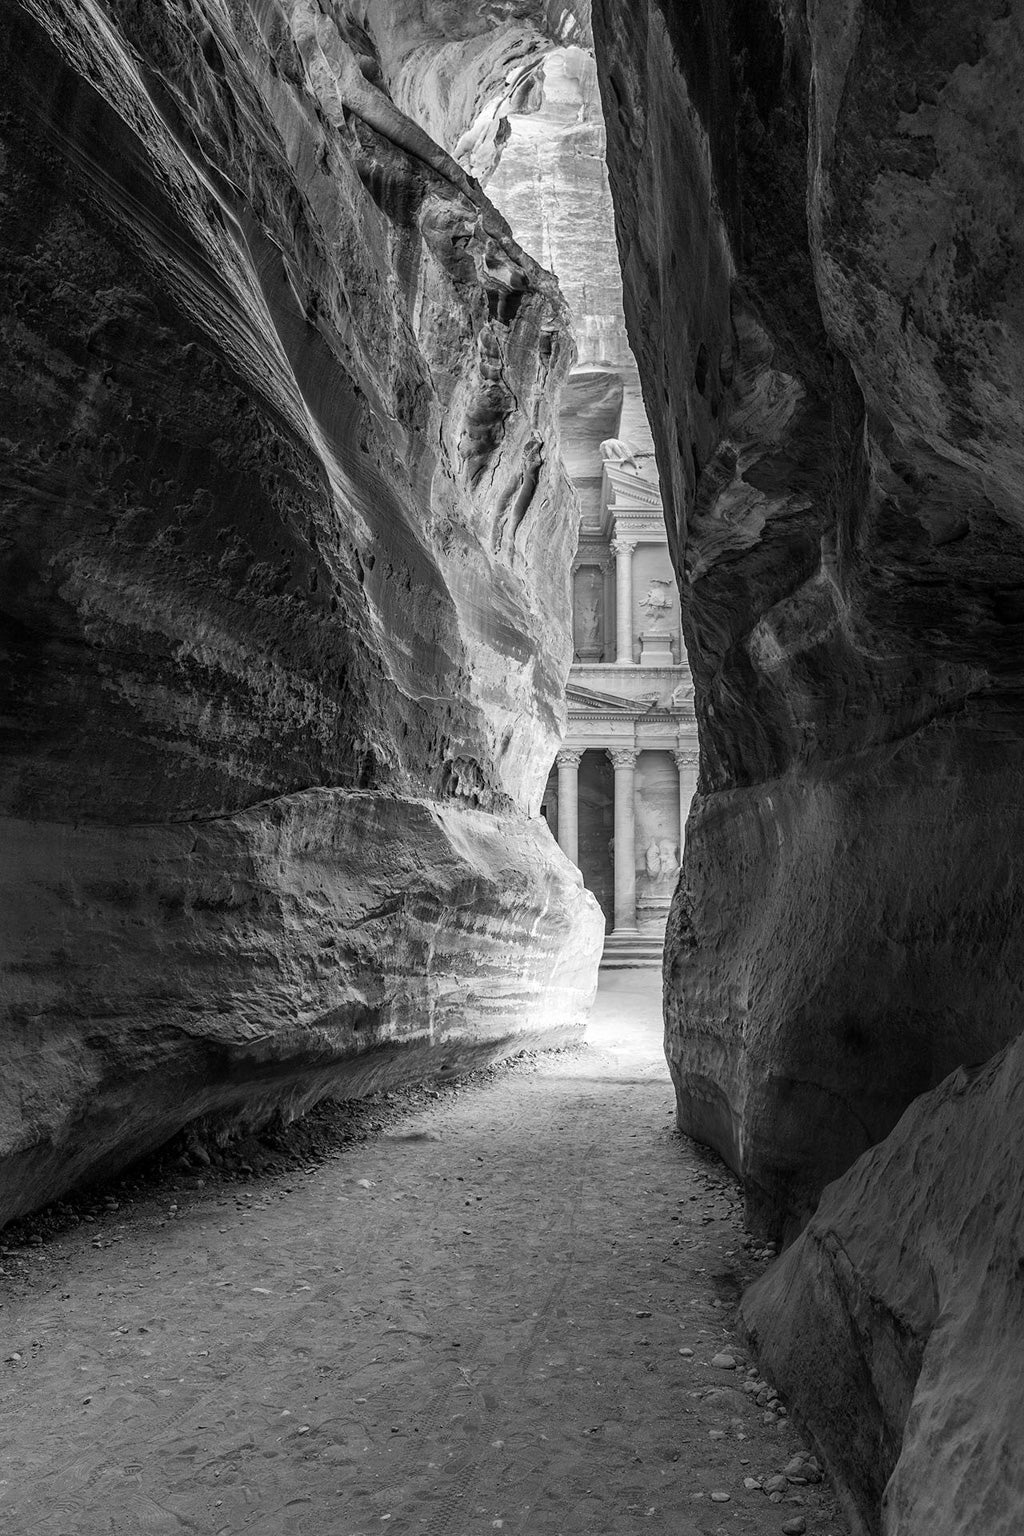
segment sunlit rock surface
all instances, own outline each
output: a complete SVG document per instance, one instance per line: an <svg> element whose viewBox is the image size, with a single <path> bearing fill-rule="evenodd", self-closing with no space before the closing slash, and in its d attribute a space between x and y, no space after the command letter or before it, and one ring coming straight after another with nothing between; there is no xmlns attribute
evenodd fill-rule
<svg viewBox="0 0 1024 1536"><path fill-rule="evenodd" d="M495 168L485 167L487 191L506 216L523 246L558 277L570 311L578 359L563 394L559 425L563 457L580 499L584 522L599 522L602 486L600 444L609 438L620 437L638 454L654 452L637 367L627 336L606 155L605 127L593 52L578 44L549 50L532 65L515 94L498 94L478 115L475 134L498 147L500 161Z"/></svg>
<svg viewBox="0 0 1024 1536"><path fill-rule="evenodd" d="M21 1157L0 1213L31 1204L101 1158L109 1165L213 1103L270 1102L279 1083L300 1098L369 1043L426 1042L440 1059L530 1031L563 1032L579 1024L592 991L600 924L595 906L534 816L561 727L568 654L567 579L577 515L551 431L559 386L573 357L567 315L553 280L522 252L477 186L388 92L403 65L402 8L388 7L378 55L370 18L302 0L233 4L23 0L0 14L4 107L0 128L4 479L0 558L5 687L0 806L4 822L2 1000L9 1043L0 1152ZM537 47L545 20L538 5L529 36Z"/></svg>
<svg viewBox="0 0 1024 1536"><path fill-rule="evenodd" d="M820 1435L868 1528L909 1536L1019 1529L1019 1373L995 1341L1020 1333L1018 1103L1009 1057L961 1096L935 1086L964 1062L972 1070L1017 1037L1022 1021L1022 726L1024 306L1021 293L1024 182L1018 88L1024 53L1020 7L995 3L884 7L842 3L682 6L597 0L594 16L630 326L651 412L680 580L701 733L701 781L670 926L665 970L667 1045L683 1129L714 1145L744 1177L753 1218L775 1233L796 1234L824 1187L887 1135L919 1094L895 1135L841 1182L753 1308L769 1367ZM889 1509L882 1519L877 1498L895 1464ZM983 1206L968 1216L972 1176Z"/></svg>
<svg viewBox="0 0 1024 1536"><path fill-rule="evenodd" d="M524 246L548 269L558 273L562 292L572 313L579 365L636 371L626 332L612 205L605 158L605 133L596 66L592 53L578 45L547 52L530 73L530 90L511 102L501 98L488 109L506 123L500 162L487 179L487 191L506 216Z"/></svg>

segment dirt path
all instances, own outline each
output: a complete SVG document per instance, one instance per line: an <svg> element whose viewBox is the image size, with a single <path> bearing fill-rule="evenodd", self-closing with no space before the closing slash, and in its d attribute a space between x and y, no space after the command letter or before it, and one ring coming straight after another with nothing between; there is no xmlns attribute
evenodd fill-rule
<svg viewBox="0 0 1024 1536"><path fill-rule="evenodd" d="M658 977L616 976L599 1002L588 1046L455 1095L303 1175L178 1197L179 1209L138 1211L112 1247L94 1249L96 1226L78 1229L41 1283L4 1313L0 1378L0 1530L44 1536L235 1536L464 1536L500 1530L511 1536L691 1536L708 1533L768 1536L803 1518L813 1536L842 1531L824 1486L789 1482L782 1503L743 1483L780 1472L800 1446L796 1433L744 1390L744 1359L732 1370L709 1363L728 1344L737 1289L760 1266L746 1254L733 1187L716 1163L676 1136L658 1026Z"/></svg>

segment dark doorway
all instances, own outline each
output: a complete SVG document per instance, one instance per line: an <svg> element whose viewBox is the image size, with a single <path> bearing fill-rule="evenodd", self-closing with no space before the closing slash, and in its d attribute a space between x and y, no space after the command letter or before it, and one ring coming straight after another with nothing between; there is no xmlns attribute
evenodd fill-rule
<svg viewBox="0 0 1024 1536"><path fill-rule="evenodd" d="M584 752L579 771L579 864L586 886L596 897L605 915L607 932L613 926L614 904L613 837L614 833L614 770L606 752L601 749Z"/></svg>

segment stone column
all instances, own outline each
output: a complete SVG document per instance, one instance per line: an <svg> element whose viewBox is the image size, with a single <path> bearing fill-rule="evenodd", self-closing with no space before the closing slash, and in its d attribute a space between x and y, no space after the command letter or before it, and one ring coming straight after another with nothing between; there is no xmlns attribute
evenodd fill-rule
<svg viewBox="0 0 1024 1536"><path fill-rule="evenodd" d="M607 663L612 659L616 646L616 640L611 631L611 617L614 610L615 598L615 561L609 558L603 561L601 568L604 580L604 600L602 638L603 649L602 660Z"/></svg>
<svg viewBox="0 0 1024 1536"><path fill-rule="evenodd" d="M680 859L685 842L686 823L690 804L696 788L699 758L698 751L694 748L678 748L674 754L679 774L680 851Z"/></svg>
<svg viewBox="0 0 1024 1536"><path fill-rule="evenodd" d="M617 649L616 660L618 664L633 664L632 610L633 606L633 554L637 541L617 536L611 546L616 558L616 603Z"/></svg>
<svg viewBox="0 0 1024 1536"><path fill-rule="evenodd" d="M578 772L582 752L563 748L557 754L558 776L558 842L561 849L572 862L578 866Z"/></svg>
<svg viewBox="0 0 1024 1536"><path fill-rule="evenodd" d="M636 863L635 840L635 769L637 753L633 748L608 748L608 753L614 768L614 932L635 932L637 928L636 915Z"/></svg>

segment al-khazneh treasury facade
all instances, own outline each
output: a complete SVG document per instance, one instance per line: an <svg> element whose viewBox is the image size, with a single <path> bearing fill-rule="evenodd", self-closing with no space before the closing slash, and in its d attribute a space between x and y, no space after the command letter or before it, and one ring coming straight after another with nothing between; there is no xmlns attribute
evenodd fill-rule
<svg viewBox="0 0 1024 1536"><path fill-rule="evenodd" d="M577 865L604 910L609 930L620 933L663 931L680 863L686 818L697 779L697 734L692 705L692 684L682 645L677 591L671 568L654 455L632 454L615 439L601 444L600 496L583 497L581 540L572 575L574 658L568 689L569 726L548 783L543 808L563 850Z"/></svg>
<svg viewBox="0 0 1024 1536"><path fill-rule="evenodd" d="M697 776L697 743L690 678L681 644L677 589L670 563L651 435L625 325L613 210L605 163L605 134L594 60L584 49L572 46L552 50L539 68L535 61L483 112L474 132L457 148L468 170L481 176L524 247L557 274L572 313L579 363L565 386L560 421L563 459L581 502L581 540L573 576L574 663L569 686L569 731L544 797L544 814L605 911L608 927L624 935L662 930L678 871L685 819Z"/></svg>

